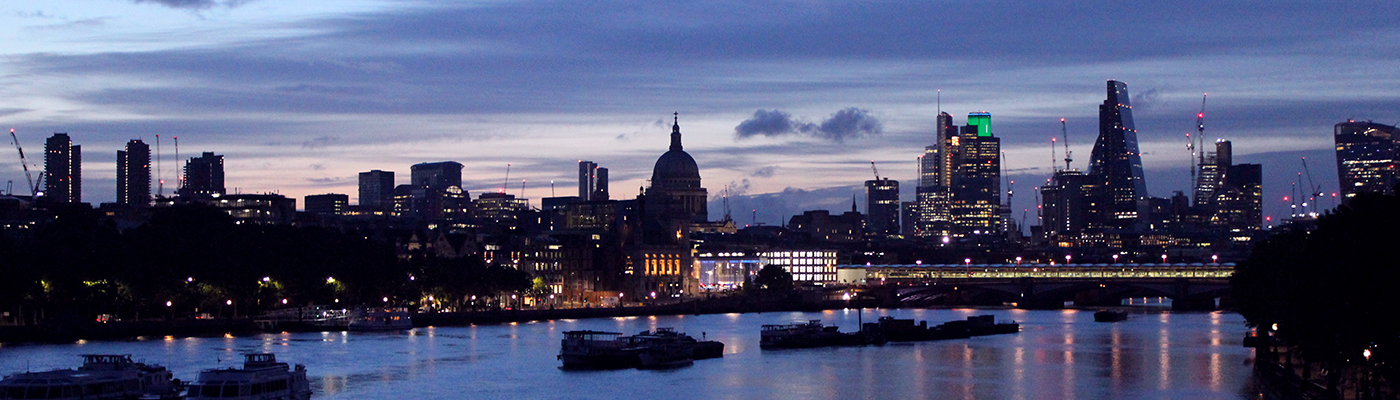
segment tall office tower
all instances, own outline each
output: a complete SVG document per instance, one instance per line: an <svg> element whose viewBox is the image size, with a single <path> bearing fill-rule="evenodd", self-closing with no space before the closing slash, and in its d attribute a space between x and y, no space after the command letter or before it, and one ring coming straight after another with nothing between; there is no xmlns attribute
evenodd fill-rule
<svg viewBox="0 0 1400 400"><path fill-rule="evenodd" d="M71 140L66 133L56 133L46 141L45 168L45 196L51 201L61 203L81 203L81 146L73 145Z"/></svg>
<svg viewBox="0 0 1400 400"><path fill-rule="evenodd" d="M224 174L224 160L222 155L217 155L212 152L203 152L200 157L193 157L189 159L184 167L184 181L179 191L180 196L184 197L201 196L207 196L217 194L221 195L226 194Z"/></svg>
<svg viewBox="0 0 1400 400"><path fill-rule="evenodd" d="M916 236L940 236L947 235L952 227L951 206L950 202L952 181L955 170L955 160L959 143L958 128L953 124L951 115L945 112L939 113L935 130L934 145L926 147L924 155L920 159L920 180L916 190L916 199L917 215L915 225Z"/></svg>
<svg viewBox="0 0 1400 400"><path fill-rule="evenodd" d="M149 146L138 139L133 139L128 142L124 150L117 151L117 203L143 207L150 205L151 199L151 178L150 165L151 155Z"/></svg>
<svg viewBox="0 0 1400 400"><path fill-rule="evenodd" d="M964 233L983 234L999 232L1002 228L1000 210L1001 197L1000 154L1000 139L992 135L990 128L990 113L983 111L969 113L967 126L961 128L960 135L952 140L955 166L951 182L950 214L954 227Z"/></svg>
<svg viewBox="0 0 1400 400"><path fill-rule="evenodd" d="M604 201L609 200L608 183L608 168L600 167L595 170L594 179L594 190L589 200L600 201Z"/></svg>
<svg viewBox="0 0 1400 400"><path fill-rule="evenodd" d="M594 191L594 179L597 167L597 164L591 161L587 161L579 160L578 187L578 198L583 201L588 201Z"/></svg>
<svg viewBox="0 0 1400 400"><path fill-rule="evenodd" d="M589 161L579 161L579 199L582 201L600 201L609 199L608 188L608 169L599 167L596 163Z"/></svg>
<svg viewBox="0 0 1400 400"><path fill-rule="evenodd" d="M1213 213L1216 208L1215 202L1217 193L1227 178L1228 167L1232 166L1232 146L1230 141L1222 140L1217 140L1215 151L1204 153L1198 166L1197 180L1195 190L1195 207L1200 211L1207 214Z"/></svg>
<svg viewBox="0 0 1400 400"><path fill-rule="evenodd" d="M348 206L348 195L344 194L337 194L327 193L329 194L309 195L304 197L306 213L318 215L342 215Z"/></svg>
<svg viewBox="0 0 1400 400"><path fill-rule="evenodd" d="M1105 228L1130 229L1134 227L1139 216L1146 213L1139 209L1147 195L1138 143L1126 83L1109 80L1107 84L1107 98L1100 107L1100 132L1092 151L1088 174L1092 183L1103 185L1102 198L1106 220L1100 221Z"/></svg>
<svg viewBox="0 0 1400 400"><path fill-rule="evenodd" d="M457 162L451 161L443 161L445 162L422 163L411 166L411 173L412 185L416 187L448 187L453 186L460 187L462 183L462 173L463 165Z"/></svg>
<svg viewBox="0 0 1400 400"><path fill-rule="evenodd" d="M1260 229L1262 222L1262 167L1258 164L1246 164L1230 165L1220 164L1226 171L1219 187L1215 192L1214 214L1211 219L1212 225L1222 228L1234 235L1231 240L1246 241L1250 233Z"/></svg>
<svg viewBox="0 0 1400 400"><path fill-rule="evenodd" d="M1077 234L1089 227L1088 222L1091 208L1090 197L1086 193L1086 184L1087 176L1077 170L1061 170L1055 172L1051 182L1041 188L1042 206L1040 211L1043 219L1042 231L1048 241L1054 245L1061 236Z"/></svg>
<svg viewBox="0 0 1400 400"><path fill-rule="evenodd" d="M1334 138L1342 204L1346 204L1356 195L1362 193L1371 193L1394 194L1394 187L1400 181L1397 177L1397 140L1400 140L1400 131L1397 127L1375 123L1350 120L1334 125Z"/></svg>
<svg viewBox="0 0 1400 400"><path fill-rule="evenodd" d="M393 192L395 185L395 177L393 171L373 170L359 173L359 206L374 211L390 211L393 207Z"/></svg>
<svg viewBox="0 0 1400 400"><path fill-rule="evenodd" d="M900 215L899 192L899 185L898 181L882 178L864 181L867 199L867 207L866 226L874 233L879 236L895 236L900 234L899 219Z"/></svg>

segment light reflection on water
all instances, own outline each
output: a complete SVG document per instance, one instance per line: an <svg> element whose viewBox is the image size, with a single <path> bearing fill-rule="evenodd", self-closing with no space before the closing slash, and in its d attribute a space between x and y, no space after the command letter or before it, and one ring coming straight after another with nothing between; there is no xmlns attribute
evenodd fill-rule
<svg viewBox="0 0 1400 400"><path fill-rule="evenodd" d="M660 398L729 399L766 398L842 399L861 398L937 398L984 399L1249 398L1250 353L1238 343L1245 330L1241 316L1225 313L1133 314L1127 322L1094 323L1091 311L953 310L830 310L818 313L783 312L754 314L692 315L565 320L483 326L419 328L411 331L384 333L333 332L197 338L154 337L135 341L91 341L62 345L7 345L0 348L0 373L75 367L81 354L100 353L131 354L138 360L166 365L182 380L192 380L199 369L240 365L242 352L273 352L283 361L307 365L317 399L557 398L562 399ZM759 325L822 320L848 331L855 329L857 318L871 323L883 314L929 321L930 325L984 313L1023 323L1021 334L921 343L894 343L881 347L760 351L757 345ZM692 367L667 371L562 371L555 357L563 331L580 329L611 330L628 334L668 326L684 332L726 342L725 358L699 361Z"/></svg>

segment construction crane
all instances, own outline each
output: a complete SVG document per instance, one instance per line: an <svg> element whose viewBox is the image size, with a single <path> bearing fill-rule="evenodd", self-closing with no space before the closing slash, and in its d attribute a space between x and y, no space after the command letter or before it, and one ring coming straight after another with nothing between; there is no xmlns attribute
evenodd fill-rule
<svg viewBox="0 0 1400 400"><path fill-rule="evenodd" d="M1315 208L1316 206L1317 197L1323 195L1320 186L1315 184L1309 168L1306 161L1306 157L1301 157L1302 165L1305 173L1307 174L1309 194L1308 202L1313 202Z"/></svg>
<svg viewBox="0 0 1400 400"><path fill-rule="evenodd" d="M11 129L10 134L20 157L21 163L31 190L31 196L34 197L39 195L39 190L38 188L42 179L42 174L38 181L34 180L29 169L27 159L22 151L22 147L16 136L15 129Z"/></svg>
<svg viewBox="0 0 1400 400"><path fill-rule="evenodd" d="M512 164L508 163L504 181L502 186L500 190L500 193L506 193L508 186L510 169Z"/></svg>
<svg viewBox="0 0 1400 400"><path fill-rule="evenodd" d="M877 181L881 180L878 174L878 169L876 168L875 161L871 160L870 164L876 181Z"/></svg>
<svg viewBox="0 0 1400 400"><path fill-rule="evenodd" d="M1205 164L1204 157L1204 115L1206 100L1208 93L1203 93L1201 110L1198 114L1197 123L1197 140L1200 144L1200 149L1196 149L1195 144L1191 142L1189 132L1188 135L1188 148L1197 159L1197 165L1191 168L1191 184L1195 186L1199 185L1197 174L1198 168ZM1195 199L1195 201L1200 202L1200 199Z"/></svg>
<svg viewBox="0 0 1400 400"><path fill-rule="evenodd" d="M1064 140L1063 144L1065 152L1065 157L1064 159L1066 167L1065 170L1071 170L1072 154L1068 146L1067 127L1065 118L1061 118L1060 121L1062 124L1062 136Z"/></svg>

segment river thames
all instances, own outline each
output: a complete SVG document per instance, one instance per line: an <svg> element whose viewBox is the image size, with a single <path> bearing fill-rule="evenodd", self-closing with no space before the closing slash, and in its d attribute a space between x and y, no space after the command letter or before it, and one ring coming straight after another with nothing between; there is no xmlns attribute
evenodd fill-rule
<svg viewBox="0 0 1400 400"><path fill-rule="evenodd" d="M894 398L985 399L1255 399L1251 380L1252 352L1240 344L1246 329L1242 316L1224 312L1202 313L1140 312L1119 323L1095 323L1090 310L954 309L869 309L798 313L762 313L581 319L463 327L431 327L391 333L356 333L336 332L188 338L150 337L127 341L89 341L70 344L12 344L0 346L0 374L77 367L81 354L131 354L135 360L167 366L183 381L191 381L201 368L240 366L243 352L272 352L283 362L307 365L315 399L450 399L479 398L564 399L736 399L773 398L812 399ZM995 315L998 321L1013 320L1022 324L1021 333L932 342L892 343L882 346L760 351L758 347L760 325L819 320L847 331L855 330L858 317L870 322L883 315L929 321L929 325L985 314ZM724 358L697 361L690 367L671 370L564 371L556 358L563 331L587 329L634 333L659 327L672 327L696 337L722 341L726 345Z"/></svg>

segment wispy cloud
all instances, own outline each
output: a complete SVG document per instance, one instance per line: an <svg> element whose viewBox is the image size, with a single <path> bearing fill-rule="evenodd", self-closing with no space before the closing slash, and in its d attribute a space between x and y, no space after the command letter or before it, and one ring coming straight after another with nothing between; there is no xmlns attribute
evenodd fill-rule
<svg viewBox="0 0 1400 400"><path fill-rule="evenodd" d="M196 10L202 10L220 7L234 8L250 2L253 0L226 0L222 1L216 0L133 0L131 1L138 4L149 3L177 9Z"/></svg>

